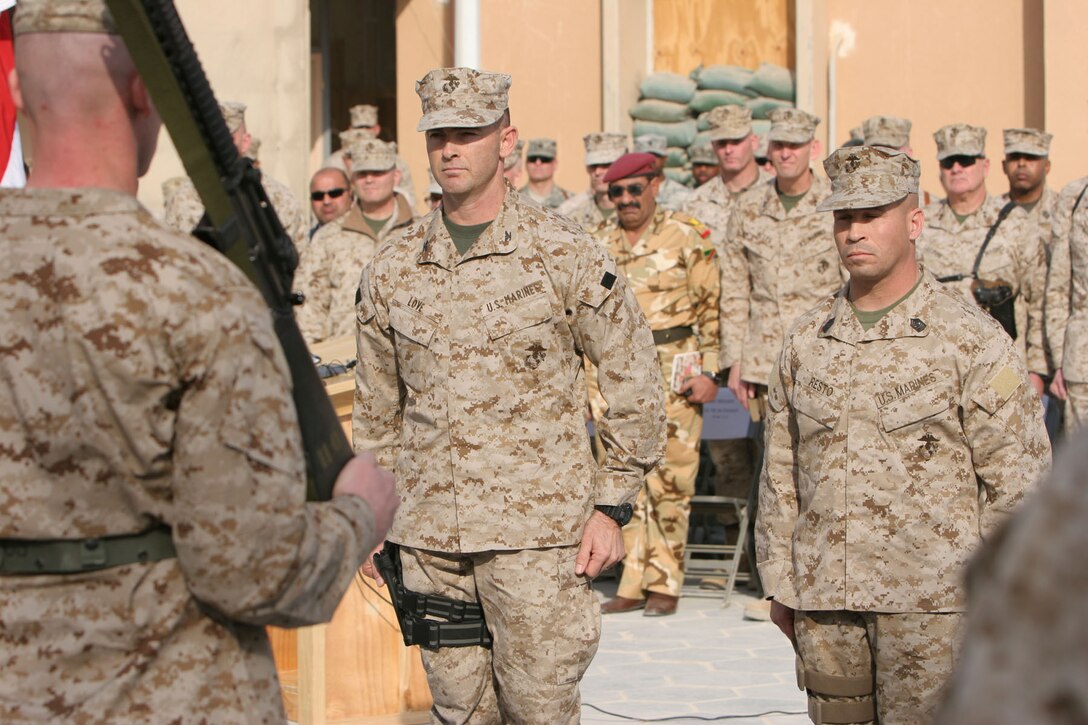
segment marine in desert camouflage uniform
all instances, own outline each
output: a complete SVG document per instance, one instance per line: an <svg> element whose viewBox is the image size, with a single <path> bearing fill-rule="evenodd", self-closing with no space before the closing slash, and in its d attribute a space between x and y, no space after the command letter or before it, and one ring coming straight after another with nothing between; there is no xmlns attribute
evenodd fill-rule
<svg viewBox="0 0 1088 725"><path fill-rule="evenodd" d="M649 153L655 157L657 170L661 177L661 187L656 201L657 205L665 209L678 211L691 199L692 189L664 175L664 171L668 155L667 137L657 134L645 134L633 138L633 151L639 153Z"/></svg>
<svg viewBox="0 0 1088 725"><path fill-rule="evenodd" d="M332 502L307 503L301 440L286 365L261 296L240 271L208 246L164 226L136 201L137 175L149 167L161 123L102 0L20 0L16 21L16 99L36 134L35 165L27 190L0 190L0 242L6 264L0 282L7 303L0 318L0 449L4 510L0 528L0 721L7 723L283 722L285 717L265 625L291 627L327 621L366 555L382 536L396 508L392 477L365 460L354 460L339 477Z"/></svg>
<svg viewBox="0 0 1088 725"><path fill-rule="evenodd" d="M1002 168L1009 181L1009 191L1002 195L1000 199L1002 204L1013 201L1018 205L1009 216L1006 222L1012 228L1012 237L1021 238L1031 235L1037 236L1045 251L1049 250L1052 233L1052 220L1059 195L1046 185L1050 166L1049 152L1052 135L1036 129L1024 128L1013 128L1003 130L1004 154Z"/></svg>
<svg viewBox="0 0 1088 725"><path fill-rule="evenodd" d="M380 244L392 235L406 228L415 218L407 199L395 191L399 175L395 168L396 146L376 139L359 139L348 148L348 163L351 168L357 202L348 213L322 226L317 232L295 275L295 289L304 295L304 303L296 309L296 319L306 341L311 344L353 333L355 328L354 303L360 275Z"/></svg>
<svg viewBox="0 0 1088 725"><path fill-rule="evenodd" d="M359 104L349 108L350 126L338 134L341 147L324 160L323 165L348 171L345 157L348 148L353 142L365 139L378 139L381 129L378 119L379 110L377 106L365 104ZM409 166L398 153L396 160L396 167L400 175L396 190L408 200L411 207L415 210L416 200L414 183Z"/></svg>
<svg viewBox="0 0 1088 725"><path fill-rule="evenodd" d="M556 208L556 212L572 220L588 230L594 228L614 215L614 205L607 197L607 186L602 180L612 162L627 152L627 139L625 135L614 133L594 133L584 136L585 154L585 166L590 182L590 190L572 196Z"/></svg>
<svg viewBox="0 0 1088 725"><path fill-rule="evenodd" d="M937 143L941 183L949 197L925 207L926 227L917 245L920 260L933 275L973 304L977 304L971 288L978 283L971 276L973 265L991 228L997 226L982 258L978 273L979 281L1007 284L1013 295L1016 345L1031 372L1032 387L1041 394L1047 363L1043 342L1043 304L1047 263L1045 247L1037 235L1018 236L1012 208L1005 221L997 222L1004 203L986 192L985 181L990 161L984 157L986 129L965 124L951 124L940 129L933 135Z"/></svg>
<svg viewBox="0 0 1088 725"><path fill-rule="evenodd" d="M691 497L695 492L702 424L702 404L714 400L718 392L717 379L697 374L675 391L672 376L674 357L684 353L699 352L702 369L713 374L718 368L718 299L720 276L708 229L688 215L659 208L655 202L661 177L652 154L632 153L617 159L605 177L611 197L617 206L617 220L600 225L593 233L612 256L628 282L654 334L661 371L660 385L665 396L669 435L664 462L645 478L632 521L623 529L627 555L616 597L602 607L605 614L643 608L646 617L674 614L683 582L683 557L687 537Z"/></svg>
<svg viewBox="0 0 1088 725"><path fill-rule="evenodd" d="M1013 345L994 320L919 267L914 246L925 222L917 201L919 166L908 155L874 147L839 149L824 162L833 190L819 210L833 211L835 243L851 278L846 288L799 319L790 330L773 373L768 400L766 452L757 525L757 560L767 596L772 598L772 619L796 645L799 685L808 691L810 717L817 723L923 724L930 721L959 649L965 599L962 579L967 558L1020 501L1027 486L1047 469L1050 451L1039 400L1028 384L1027 371Z"/></svg>
<svg viewBox="0 0 1088 725"><path fill-rule="evenodd" d="M587 581L623 556L622 534L617 520L634 500L644 475L663 456L665 420L653 337L630 290L603 248L573 223L525 200L502 179L501 160L513 152L518 137L507 110L510 76L461 68L432 70L417 85L431 170L443 190L443 205L382 246L363 274L359 290L357 391L353 416L354 444L375 450L379 460L396 468L402 505L389 538L400 545L407 589L481 604L494 646L423 649L436 722L577 722L580 708L578 684L596 650L600 632L598 602ZM599 367L609 409L600 426L607 450L605 464L598 466L590 451L584 419L586 400L583 354Z"/></svg>
<svg viewBox="0 0 1088 725"><path fill-rule="evenodd" d="M554 210L570 197L571 193L557 185L554 178L557 167L557 144L554 139L546 138L529 139L525 155L526 170L530 181L518 191L537 203Z"/></svg>
<svg viewBox="0 0 1088 725"><path fill-rule="evenodd" d="M183 233L190 233L197 225L204 214L204 206L191 180L187 177L174 177L163 182L164 220L168 226ZM304 253L309 240L306 218L297 199L288 187L265 173L261 174L262 185L283 226L300 254ZM220 108L239 153L243 155L248 154L252 139L246 128L245 116L246 104L232 101L220 102Z"/></svg>

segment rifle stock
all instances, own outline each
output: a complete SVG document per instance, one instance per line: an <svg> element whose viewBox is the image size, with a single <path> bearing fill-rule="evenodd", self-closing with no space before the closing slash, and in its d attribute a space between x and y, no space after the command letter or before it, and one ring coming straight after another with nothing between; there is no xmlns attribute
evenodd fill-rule
<svg viewBox="0 0 1088 725"><path fill-rule="evenodd" d="M329 500L338 473L353 454L294 318L291 285L298 256L262 186L260 172L237 152L217 101L172 0L106 0L113 18L174 142L185 167L205 206L207 225L198 236L232 260L260 290L270 310L274 328L290 369L293 398L299 421L306 456L308 496L311 500Z"/></svg>

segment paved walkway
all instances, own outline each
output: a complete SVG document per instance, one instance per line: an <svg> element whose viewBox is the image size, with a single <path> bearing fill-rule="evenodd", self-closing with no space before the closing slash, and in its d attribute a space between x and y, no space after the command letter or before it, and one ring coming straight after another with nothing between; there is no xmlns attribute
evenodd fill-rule
<svg viewBox="0 0 1088 725"><path fill-rule="evenodd" d="M604 616L600 649L582 683L582 723L654 722L666 717L670 723L725 722L746 725L803 725L811 723L805 714L737 717L775 710L798 713L806 708L805 696L796 687L793 649L772 623L743 620L743 607L751 598L738 591L727 608L722 608L720 597L684 596L675 615L650 619L637 612ZM615 581L605 581L596 587L602 600L613 595ZM631 718L626 719L603 714L588 704Z"/></svg>

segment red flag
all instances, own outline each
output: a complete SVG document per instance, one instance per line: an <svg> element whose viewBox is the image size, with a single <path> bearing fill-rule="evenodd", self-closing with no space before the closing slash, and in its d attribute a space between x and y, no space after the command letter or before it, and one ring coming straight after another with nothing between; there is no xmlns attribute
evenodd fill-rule
<svg viewBox="0 0 1088 725"><path fill-rule="evenodd" d="M8 76L14 67L12 20L13 9L0 10L0 186L23 186L25 182L24 166L16 121L16 111L8 83ZM10 7L13 3L0 0L0 8L6 6Z"/></svg>

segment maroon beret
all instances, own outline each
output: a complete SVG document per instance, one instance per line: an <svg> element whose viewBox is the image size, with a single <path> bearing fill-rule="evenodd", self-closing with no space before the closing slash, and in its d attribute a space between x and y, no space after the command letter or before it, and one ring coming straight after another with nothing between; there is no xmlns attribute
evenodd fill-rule
<svg viewBox="0 0 1088 725"><path fill-rule="evenodd" d="M612 163L603 180L607 183L636 176L652 176L656 174L656 157L649 153L627 153Z"/></svg>

